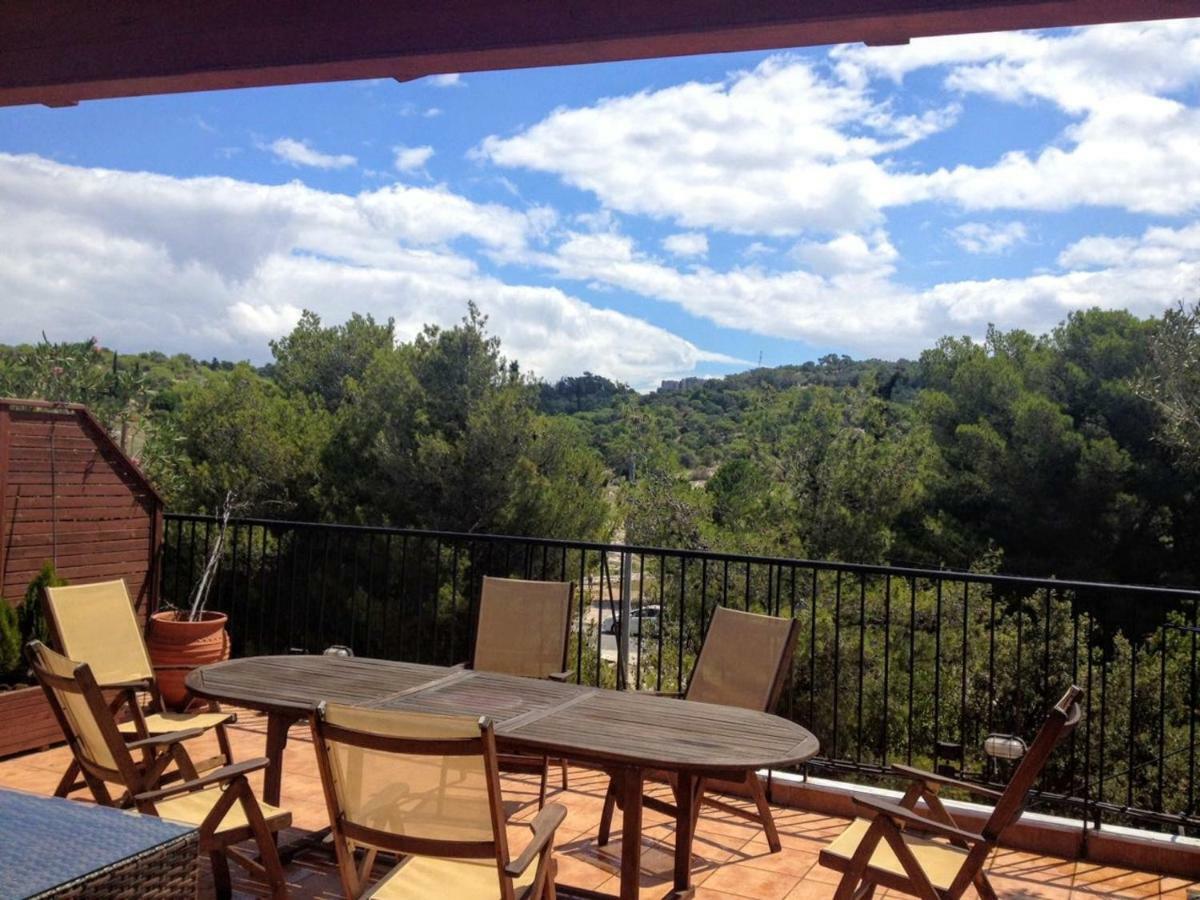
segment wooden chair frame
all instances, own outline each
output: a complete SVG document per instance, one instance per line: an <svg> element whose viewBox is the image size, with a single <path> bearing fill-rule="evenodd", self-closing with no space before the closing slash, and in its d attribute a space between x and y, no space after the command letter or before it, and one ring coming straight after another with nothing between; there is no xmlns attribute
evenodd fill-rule
<svg viewBox="0 0 1200 900"><path fill-rule="evenodd" d="M135 740L144 740L152 735L146 723L146 714L167 713L153 668L147 677L123 682L100 685L101 689L114 697L110 707L115 717L126 711L134 725ZM228 713L228 720L211 727L217 739L220 755L194 763L199 772L235 763L226 725L236 722L236 713ZM50 588L42 588L40 599L54 649L69 656L62 638L62 627ZM78 762L72 759L55 789L55 796L63 797L87 785L86 779L82 779ZM220 712L220 706L214 702L207 702L209 712ZM141 694L149 696L149 702L144 705L138 701ZM169 668L190 671L192 666L174 666ZM117 579L127 595L128 591L123 579ZM165 777L169 780L174 774L168 773ZM186 722L180 722L181 727L186 728Z"/></svg>
<svg viewBox="0 0 1200 900"><path fill-rule="evenodd" d="M692 833L703 805L756 823L762 827L772 854L780 852L782 846L762 781L755 770L749 770L742 781L732 782L719 778L710 778L701 774L693 780L693 794L687 807L692 810ZM800 624L798 620L790 619L786 638L776 662L769 695L762 711L769 712L775 708L790 675ZM602 846L609 842L615 809L620 805L622 793L621 776L617 771L610 776L600 823L597 843ZM755 803L755 810L751 811L707 795L710 789L731 785L746 790ZM643 796L643 806L674 816L685 798L680 798L678 785L672 779L671 786L675 796L675 805L651 796ZM689 692L696 671L703 661L704 651L703 646L689 676ZM662 696L672 696L687 701L688 693L658 692Z"/></svg>
<svg viewBox="0 0 1200 900"><path fill-rule="evenodd" d="M996 896L983 867L1005 828L1017 820L1026 805L1028 793L1057 744L1074 730L1082 716L1078 701L1083 689L1072 685L1049 713L1036 738L1003 792L904 766L892 766L890 771L912 782L898 803L857 796L853 798L858 811L870 824L850 859L822 850L819 863L843 873L834 900L864 900L871 897L876 887L906 892L926 900L955 900L973 885L983 900L995 900ZM906 834L923 833L965 850L960 868L948 888L936 888L905 838ZM938 796L943 787L955 788L994 801L994 810L979 834L960 827ZM871 861L881 841L887 844L901 865L903 874L872 866ZM923 799L928 811L925 815L915 808L918 801Z"/></svg>
<svg viewBox="0 0 1200 900"><path fill-rule="evenodd" d="M545 806L529 824L534 836L519 857L512 859L507 842L507 821L503 805L493 724L487 717L479 719L479 738L427 740L389 736L343 728L325 721L326 704L322 703L311 720L312 735L328 810L340 877L346 896L352 900L361 897L379 852L463 859L495 859L501 900L515 900L513 879L521 875L537 860L535 879L526 897L555 900L553 838L567 812L559 803ZM398 754L482 757L487 780L488 802L494 837L492 841L466 842L428 839L371 828L347 820L337 797L327 741L375 751ZM367 845L360 861L355 860L353 843Z"/></svg>
<svg viewBox="0 0 1200 900"><path fill-rule="evenodd" d="M554 762L549 755L534 756L529 754L506 753L499 756L500 771L540 775L538 806L544 807L547 794L550 764ZM544 674L545 679L563 682L570 680L573 673L568 670L568 655L571 625L571 612L573 608L575 586L573 582L551 582L557 584L567 584L566 610L558 670ZM561 789L565 791L569 786L568 764L566 759L560 757L557 762L560 771ZM514 580L485 576L481 589L480 608L486 601L488 581ZM477 655L482 635L477 624L473 657ZM473 658L471 668L475 667Z"/></svg>
<svg viewBox="0 0 1200 900"><path fill-rule="evenodd" d="M199 775L184 746L184 742L202 734L204 729L189 729L127 742L120 731L114 713L124 700L107 701L88 664L79 662L69 677L54 674L42 665L40 655L45 646L35 640L26 647L26 655L68 743L83 779L100 805L135 808L143 814L158 816L156 803L220 784L223 794L199 826L199 848L210 856L217 896L228 899L232 894L228 865L230 859L269 884L273 898L286 898L287 888L273 833L290 825L290 815L267 822L246 777L250 773L265 769L269 760L262 758L224 766ZM82 696L116 767L101 766L90 758L56 694L58 690ZM219 831L222 820L236 802L242 806L247 825ZM234 845L252 839L256 842L261 858L258 862L235 849ZM184 781L164 786L166 770L171 763L176 763ZM124 789L122 796L114 801L107 784L120 784ZM144 754L140 764L133 759L134 750Z"/></svg>

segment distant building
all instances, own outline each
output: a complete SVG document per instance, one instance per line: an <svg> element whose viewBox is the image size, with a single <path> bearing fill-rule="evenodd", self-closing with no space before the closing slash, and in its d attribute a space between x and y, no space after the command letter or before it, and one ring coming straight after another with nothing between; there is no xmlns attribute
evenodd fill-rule
<svg viewBox="0 0 1200 900"><path fill-rule="evenodd" d="M700 376L694 376L676 380L662 380L658 392L675 392L687 390L700 386L706 379Z"/></svg>

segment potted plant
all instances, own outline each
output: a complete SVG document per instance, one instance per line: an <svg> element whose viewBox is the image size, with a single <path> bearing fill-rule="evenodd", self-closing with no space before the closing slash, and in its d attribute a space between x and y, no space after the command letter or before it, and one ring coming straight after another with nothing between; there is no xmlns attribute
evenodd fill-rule
<svg viewBox="0 0 1200 900"><path fill-rule="evenodd" d="M221 516L220 526L200 577L189 596L186 608L167 608L151 614L147 636L147 647L164 703L169 707L182 710L189 704L189 695L185 682L186 677L194 668L228 659L230 655L230 640L227 628L228 617L224 613L206 610L206 606L224 548L225 535L234 506L233 492L227 495Z"/></svg>

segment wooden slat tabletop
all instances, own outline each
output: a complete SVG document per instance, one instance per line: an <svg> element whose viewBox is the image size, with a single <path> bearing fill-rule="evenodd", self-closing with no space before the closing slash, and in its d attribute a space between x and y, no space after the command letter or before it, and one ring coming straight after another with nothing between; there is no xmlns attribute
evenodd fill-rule
<svg viewBox="0 0 1200 900"><path fill-rule="evenodd" d="M495 723L497 737L505 748L560 754L579 761L678 770L715 771L778 767L803 763L817 754L820 744L805 728L780 717L744 709L497 674L371 659L314 656L248 657L197 669L187 677L194 694L269 712L307 714L323 701L443 714L490 716Z"/></svg>

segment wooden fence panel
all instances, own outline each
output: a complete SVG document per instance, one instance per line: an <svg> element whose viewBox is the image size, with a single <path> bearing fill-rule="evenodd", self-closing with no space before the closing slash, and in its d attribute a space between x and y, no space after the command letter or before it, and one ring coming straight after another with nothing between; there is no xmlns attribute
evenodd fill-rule
<svg viewBox="0 0 1200 900"><path fill-rule="evenodd" d="M27 585L47 560L53 561L60 575L73 584L124 577L142 617L157 605L162 501L155 489L85 408L71 404L51 404L38 401L0 400L0 596L13 605L20 602Z"/></svg>

